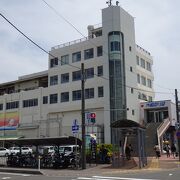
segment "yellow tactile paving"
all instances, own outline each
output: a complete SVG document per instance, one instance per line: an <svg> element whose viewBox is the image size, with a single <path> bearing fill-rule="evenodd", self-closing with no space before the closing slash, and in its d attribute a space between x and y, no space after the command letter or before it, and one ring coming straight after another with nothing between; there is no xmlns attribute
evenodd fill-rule
<svg viewBox="0 0 180 180"><path fill-rule="evenodd" d="M152 159L149 169L150 168L159 168L159 159L155 158Z"/></svg>

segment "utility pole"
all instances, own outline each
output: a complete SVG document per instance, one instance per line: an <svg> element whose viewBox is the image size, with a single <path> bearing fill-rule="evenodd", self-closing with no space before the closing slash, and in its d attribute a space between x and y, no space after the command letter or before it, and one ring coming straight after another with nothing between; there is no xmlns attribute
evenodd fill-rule
<svg viewBox="0 0 180 180"><path fill-rule="evenodd" d="M177 123L180 123L179 118L179 114L178 101L178 93L176 88L175 90L175 95L176 109ZM180 163L180 138L178 137L177 136L178 144L178 149L179 161ZM178 124L178 128L177 131L180 131L180 127Z"/></svg>
<svg viewBox="0 0 180 180"><path fill-rule="evenodd" d="M85 77L84 67L84 63L81 63L81 107L82 123L82 169L86 169L86 139L85 134L86 136L85 129L85 100L84 93L85 95L84 91Z"/></svg>

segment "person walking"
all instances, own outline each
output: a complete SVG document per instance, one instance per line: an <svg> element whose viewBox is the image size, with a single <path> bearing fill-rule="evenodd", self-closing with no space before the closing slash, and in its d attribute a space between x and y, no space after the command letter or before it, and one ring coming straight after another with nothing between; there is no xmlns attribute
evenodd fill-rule
<svg viewBox="0 0 180 180"><path fill-rule="evenodd" d="M176 148L174 144L174 142L171 146L171 153L173 157L174 159L176 155Z"/></svg>
<svg viewBox="0 0 180 180"><path fill-rule="evenodd" d="M130 160L131 158L131 153L133 150L131 144L127 145L126 144L125 152L127 160Z"/></svg>
<svg viewBox="0 0 180 180"><path fill-rule="evenodd" d="M166 151L167 158L170 157L170 149L171 149L168 143L165 147L165 151Z"/></svg>
<svg viewBox="0 0 180 180"><path fill-rule="evenodd" d="M160 156L160 152L159 145L155 145L154 148L155 154L156 152L156 157L158 160Z"/></svg>

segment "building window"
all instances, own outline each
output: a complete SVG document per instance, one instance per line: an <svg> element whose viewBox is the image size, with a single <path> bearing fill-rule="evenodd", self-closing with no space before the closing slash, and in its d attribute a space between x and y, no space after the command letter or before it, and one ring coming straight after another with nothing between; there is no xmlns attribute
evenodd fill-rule
<svg viewBox="0 0 180 180"><path fill-rule="evenodd" d="M77 91L73 91L72 94L72 99L73 101L80 100L81 100L81 90L75 90Z"/></svg>
<svg viewBox="0 0 180 180"><path fill-rule="evenodd" d="M95 77L94 76L94 68L87 68L89 69L85 69L85 78L87 79Z"/></svg>
<svg viewBox="0 0 180 180"><path fill-rule="evenodd" d="M65 83L69 82L69 73L64 73L66 74L61 74L61 83Z"/></svg>
<svg viewBox="0 0 180 180"><path fill-rule="evenodd" d="M146 96L143 92L141 95L141 99L147 101L147 94Z"/></svg>
<svg viewBox="0 0 180 180"><path fill-rule="evenodd" d="M140 76L141 75L137 74L137 81L140 85Z"/></svg>
<svg viewBox="0 0 180 180"><path fill-rule="evenodd" d="M73 72L72 73L72 81L76 81L81 80L81 70Z"/></svg>
<svg viewBox="0 0 180 180"><path fill-rule="evenodd" d="M50 104L53 104L58 102L58 94L50 94Z"/></svg>
<svg viewBox="0 0 180 180"><path fill-rule="evenodd" d="M50 59L50 66L51 68L57 66L58 66L58 58L52 58L54 59Z"/></svg>
<svg viewBox="0 0 180 180"><path fill-rule="evenodd" d="M4 110L3 109L3 104L0 104L0 111Z"/></svg>
<svg viewBox="0 0 180 180"><path fill-rule="evenodd" d="M103 55L103 48L104 47L100 46L98 47L97 48L97 55L98 57Z"/></svg>
<svg viewBox="0 0 180 180"><path fill-rule="evenodd" d="M87 59L89 59L94 57L94 49L92 48L90 49L84 50L84 57L85 61Z"/></svg>
<svg viewBox="0 0 180 180"><path fill-rule="evenodd" d="M120 51L120 42L118 41L114 41L110 43L111 47L111 51Z"/></svg>
<svg viewBox="0 0 180 180"><path fill-rule="evenodd" d="M19 101L13 101L15 102L10 102L6 103L6 110L11 109L19 108Z"/></svg>
<svg viewBox="0 0 180 180"><path fill-rule="evenodd" d="M48 104L48 96L43 96L43 104Z"/></svg>
<svg viewBox="0 0 180 180"><path fill-rule="evenodd" d="M137 65L140 65L139 56L136 56L136 61Z"/></svg>
<svg viewBox="0 0 180 180"><path fill-rule="evenodd" d="M148 101L152 102L153 101L152 96L148 96Z"/></svg>
<svg viewBox="0 0 180 180"><path fill-rule="evenodd" d="M29 107L38 106L38 99L30 99L26 100L23 100L23 108Z"/></svg>
<svg viewBox="0 0 180 180"><path fill-rule="evenodd" d="M141 99L141 94L142 93L138 92L138 99Z"/></svg>
<svg viewBox="0 0 180 180"><path fill-rule="evenodd" d="M135 115L135 110L132 110L132 115Z"/></svg>
<svg viewBox="0 0 180 180"><path fill-rule="evenodd" d="M89 99L94 98L94 88L88 88L90 89L85 89L85 99Z"/></svg>
<svg viewBox="0 0 180 180"><path fill-rule="evenodd" d="M98 87L98 97L104 97L104 93L103 86L102 87Z"/></svg>
<svg viewBox="0 0 180 180"><path fill-rule="evenodd" d="M146 86L146 78L143 76L141 76L141 81L142 85Z"/></svg>
<svg viewBox="0 0 180 180"><path fill-rule="evenodd" d="M146 66L147 70L151 72L151 64L148 62L146 62Z"/></svg>
<svg viewBox="0 0 180 180"><path fill-rule="evenodd" d="M61 93L61 102L68 102L69 100L69 92L65 92Z"/></svg>
<svg viewBox="0 0 180 180"><path fill-rule="evenodd" d="M141 58L141 67L144 68L145 68L145 60Z"/></svg>
<svg viewBox="0 0 180 180"><path fill-rule="evenodd" d="M80 52L76 52L72 54L72 60L73 64L75 62L81 61L81 52L79 51Z"/></svg>
<svg viewBox="0 0 180 180"><path fill-rule="evenodd" d="M58 83L58 75L54 75L56 76L51 76L50 79L50 86L57 85Z"/></svg>
<svg viewBox="0 0 180 180"><path fill-rule="evenodd" d="M130 66L130 71L133 72L133 68L131 67Z"/></svg>
<svg viewBox="0 0 180 180"><path fill-rule="evenodd" d="M97 72L98 76L103 76L103 66L98 66L97 68Z"/></svg>
<svg viewBox="0 0 180 180"><path fill-rule="evenodd" d="M134 92L134 89L132 87L131 89L131 94L135 93Z"/></svg>
<svg viewBox="0 0 180 180"><path fill-rule="evenodd" d="M149 79L147 79L147 86L150 88L152 88L152 81Z"/></svg>
<svg viewBox="0 0 180 180"><path fill-rule="evenodd" d="M65 56L61 56L61 65L69 64L69 55L63 55Z"/></svg>
<svg viewBox="0 0 180 180"><path fill-rule="evenodd" d="M132 47L130 45L129 47L129 51L131 52L132 51Z"/></svg>

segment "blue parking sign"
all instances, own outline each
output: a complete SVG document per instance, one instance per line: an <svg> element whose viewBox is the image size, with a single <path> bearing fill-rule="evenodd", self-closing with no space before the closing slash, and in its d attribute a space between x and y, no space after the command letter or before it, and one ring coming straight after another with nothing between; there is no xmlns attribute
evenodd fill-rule
<svg viewBox="0 0 180 180"><path fill-rule="evenodd" d="M79 129L79 127L77 119L76 119L73 121L72 130L73 133L78 133Z"/></svg>

